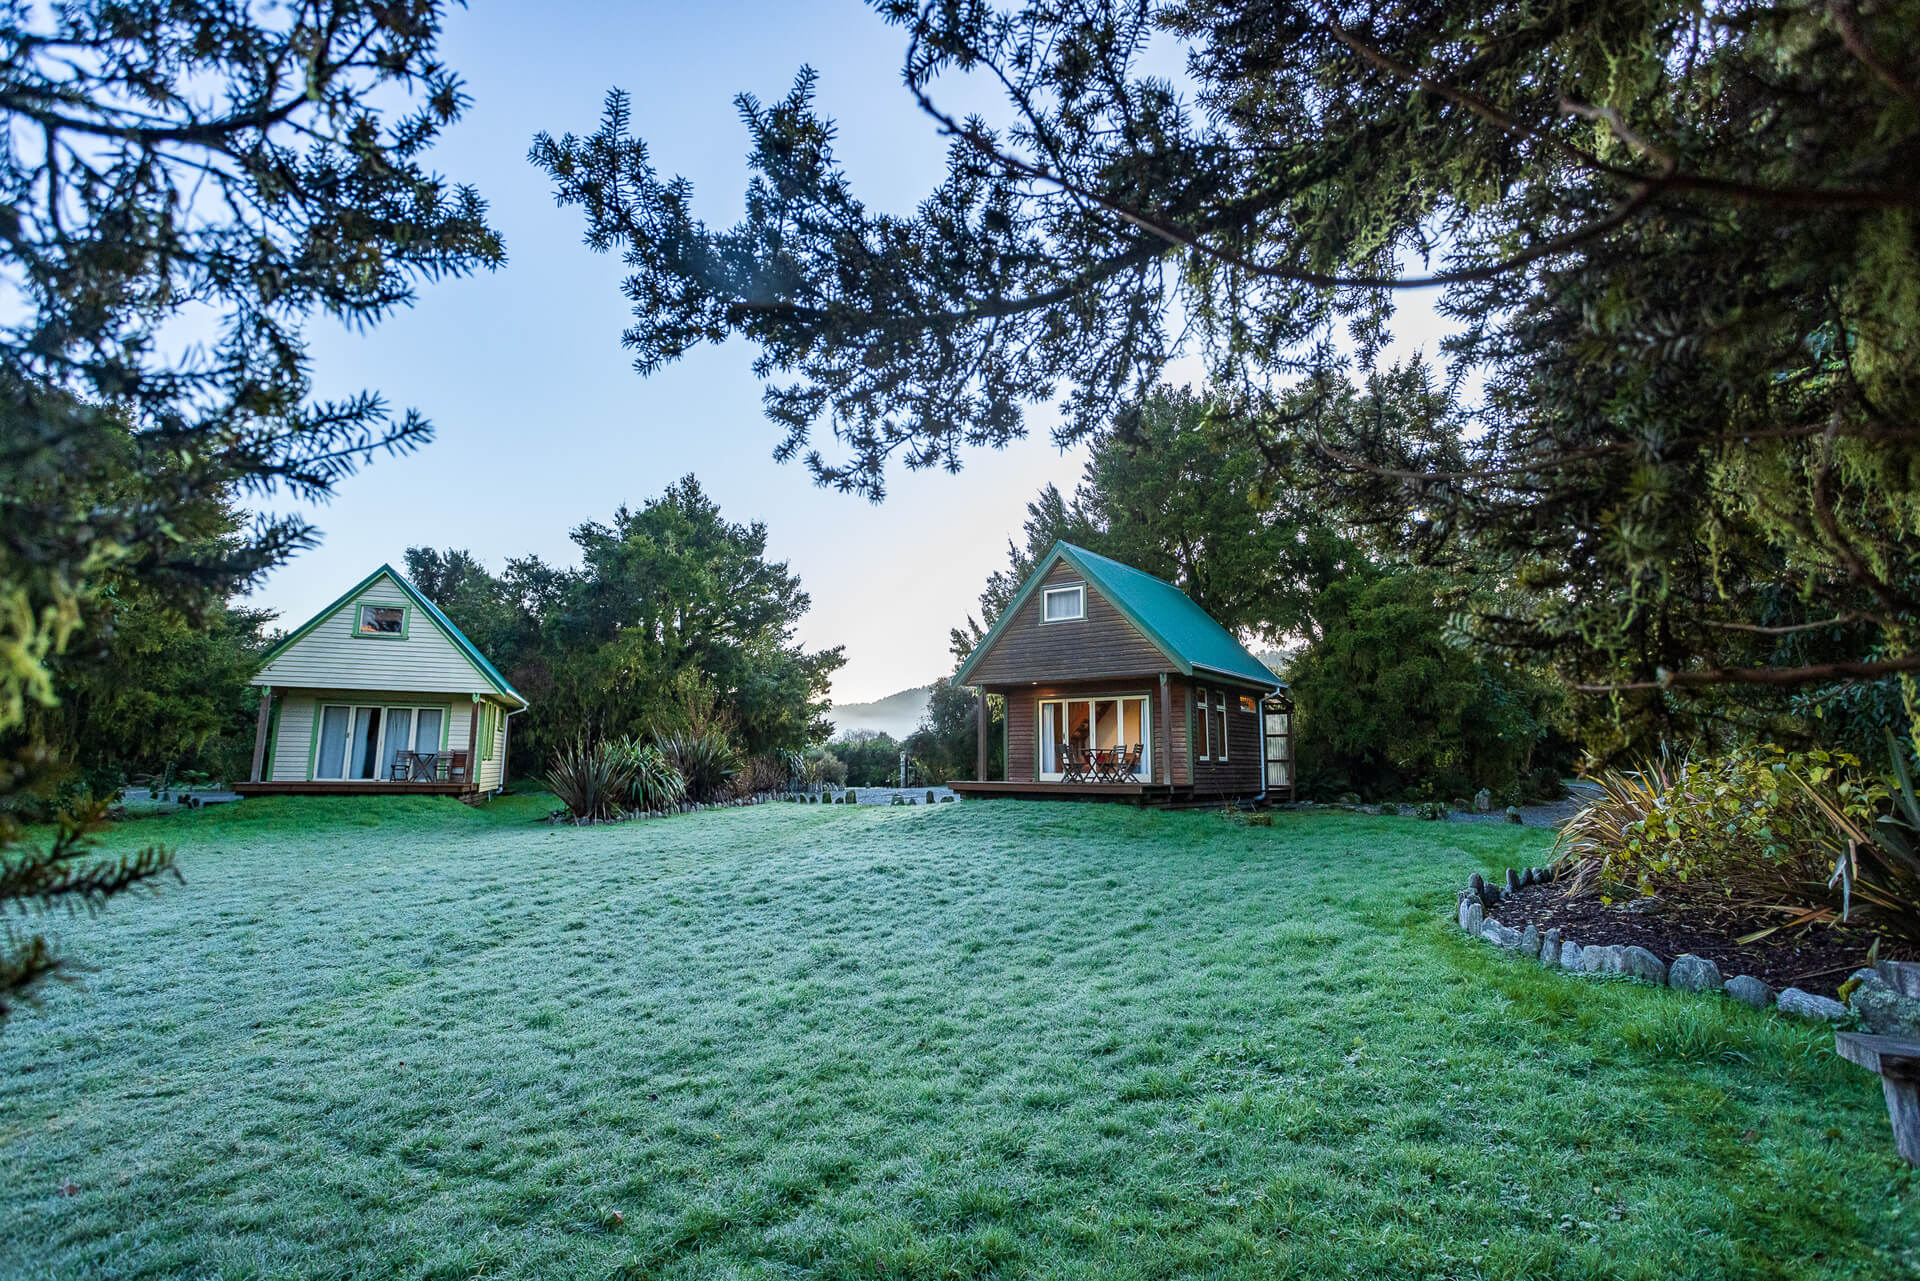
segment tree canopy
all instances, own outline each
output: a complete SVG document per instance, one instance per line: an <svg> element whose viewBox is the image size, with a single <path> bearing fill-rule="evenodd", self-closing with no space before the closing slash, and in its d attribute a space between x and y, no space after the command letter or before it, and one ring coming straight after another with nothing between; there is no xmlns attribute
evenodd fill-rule
<svg viewBox="0 0 1920 1281"><path fill-rule="evenodd" d="M477 194L427 169L424 154L467 105L461 82L436 53L443 7L438 0L303 0L268 6L197 0L0 1L0 477L0 740L17 749L0 766L0 909L91 906L167 873L171 857L158 847L113 860L93 857L88 839L106 798L97 796L48 843L25 844L8 803L57 783L63 766L42 742L17 743L23 727L102 757L90 734L110 709L124 735L155 734L138 751L206 745L255 617L225 610L228 596L314 539L305 520L267 515L209 539L202 518L236 500L258 506L276 493L314 499L379 451L413 449L432 433L418 412L393 413L375 390L323 402L312 397L303 326L315 314L366 327L411 301L418 282L499 265L505 253ZM41 934L18 934L0 946L0 1014L65 964ZM125 682L136 669L152 699Z"/></svg>
<svg viewBox="0 0 1920 1281"><path fill-rule="evenodd" d="M844 661L840 648L807 652L792 637L812 601L785 563L766 559L767 526L729 522L691 474L634 510L622 506L608 522L584 522L571 533L582 559L579 569L553 569L534 557L514 559L497 578L464 551L411 547L406 554L407 574L506 674L533 704L515 723L515 769L536 772L555 749L576 739L643 734L672 725L674 709L692 700L718 715L743 752L757 754L801 750L827 737L827 693L831 675Z"/></svg>
<svg viewBox="0 0 1920 1281"><path fill-rule="evenodd" d="M460 79L438 59L439 0L310 0L268 8L188 0L85 0L65 5L0 4L0 112L10 142L0 154L0 291L8 302L0 334L0 728L19 719L27 699L48 700L43 664L75 635L90 586L104 568L132 569L155 591L229 591L311 542L313 529L300 519L263 517L214 562L184 555L173 522L183 508L221 492L258 500L280 490L313 499L377 451L411 449L431 437L428 420L411 410L395 415L376 391L331 401L312 400L302 327L314 313L364 327L412 301L418 281L499 265L505 253L477 194L425 168L424 154L467 105ZM76 502L84 494L112 494L112 501Z"/></svg>
<svg viewBox="0 0 1920 1281"><path fill-rule="evenodd" d="M751 340L783 457L803 457L819 482L880 498L889 462L958 468L968 448L1003 445L1058 398L1062 444L1107 428L1181 350L1199 354L1247 446L1294 487L1318 486L1416 538L1425 555L1496 573L1515 592L1476 619L1488 644L1557 661L1573 679L1659 717L1690 687L1807 688L1912 674L1920 612L1920 427L1920 247L1912 230L1920 198L1920 7L1910 0L1795 6L1667 1L1566 7L1214 0L945 5L879 0L904 33L906 89L949 139L947 178L908 215L869 210L839 164L807 70L777 103L739 98L753 172L741 221L715 229L694 216L689 185L659 176L617 91L597 133L537 138L532 157L585 217L589 244L623 253L637 367L650 371L703 341ZM1485 386L1466 432L1424 432L1420 415L1344 414L1342 366L1371 367L1393 324L1397 289L1440 288L1450 378ZM943 78L965 72L1004 89L1005 120L960 119L942 107ZM1150 72L1168 42L1186 57L1182 86Z"/></svg>

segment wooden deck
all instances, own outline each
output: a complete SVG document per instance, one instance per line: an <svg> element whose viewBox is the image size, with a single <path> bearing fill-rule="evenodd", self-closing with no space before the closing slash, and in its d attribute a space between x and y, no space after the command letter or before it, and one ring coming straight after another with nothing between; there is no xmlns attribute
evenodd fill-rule
<svg viewBox="0 0 1920 1281"><path fill-rule="evenodd" d="M1160 783L1095 784L991 780L949 780L946 786L961 796L984 799L1007 798L1072 801L1104 801L1159 808L1184 808L1213 807L1252 800L1256 794Z"/></svg>
<svg viewBox="0 0 1920 1281"><path fill-rule="evenodd" d="M1173 789L1163 784L1133 783L1080 783L950 780L946 785L963 797L1074 800L1101 800L1142 805L1164 805L1173 801Z"/></svg>
<svg viewBox="0 0 1920 1281"><path fill-rule="evenodd" d="M442 781L426 782L371 780L246 782L232 784L232 790L242 796L293 795L431 795L472 796L479 794L477 786L471 781Z"/></svg>

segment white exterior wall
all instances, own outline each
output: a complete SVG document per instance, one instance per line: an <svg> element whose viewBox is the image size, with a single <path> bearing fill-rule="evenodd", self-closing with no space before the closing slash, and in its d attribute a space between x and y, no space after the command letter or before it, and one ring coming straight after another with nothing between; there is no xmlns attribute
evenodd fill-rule
<svg viewBox="0 0 1920 1281"><path fill-rule="evenodd" d="M252 683L278 688L383 691L402 690L470 695L490 691L491 685L423 610L413 604L398 585L384 574L264 666ZM360 604L365 603L400 605L408 610L405 639L355 635Z"/></svg>

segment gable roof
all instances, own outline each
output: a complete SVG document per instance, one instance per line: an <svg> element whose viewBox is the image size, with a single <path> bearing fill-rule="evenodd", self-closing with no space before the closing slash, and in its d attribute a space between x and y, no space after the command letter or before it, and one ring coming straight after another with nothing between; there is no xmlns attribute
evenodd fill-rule
<svg viewBox="0 0 1920 1281"><path fill-rule="evenodd" d="M1284 688L1283 682L1219 623L1176 586L1123 563L1064 542L1057 542L1039 563L952 680L965 685L972 670L991 649L1054 565L1063 560L1079 572L1184 674L1213 672L1272 688Z"/></svg>
<svg viewBox="0 0 1920 1281"><path fill-rule="evenodd" d="M268 650L259 662L262 669L384 576L392 580L402 592L474 666L478 674L498 693L524 707L528 702L437 606L389 564L382 565Z"/></svg>

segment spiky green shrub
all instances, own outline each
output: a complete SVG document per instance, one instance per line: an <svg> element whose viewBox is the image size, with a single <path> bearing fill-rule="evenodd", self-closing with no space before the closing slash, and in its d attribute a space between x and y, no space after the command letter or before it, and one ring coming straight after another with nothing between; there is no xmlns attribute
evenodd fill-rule
<svg viewBox="0 0 1920 1281"><path fill-rule="evenodd" d="M1885 929L1912 942L1920 942L1920 802L1903 749L1889 729L1885 739L1893 776L1883 783L1871 783L1851 794L1822 787L1823 780L1801 771L1793 774L1794 782L1819 811L1829 826L1828 848L1835 867L1828 888L1840 891L1842 916L1850 915L1857 903Z"/></svg>
<svg viewBox="0 0 1920 1281"><path fill-rule="evenodd" d="M702 730L683 730L656 735L655 743L678 770L685 782L687 796L698 803L707 803L730 795L730 780L739 772L740 762L736 749L727 737L715 728Z"/></svg>
<svg viewBox="0 0 1920 1281"><path fill-rule="evenodd" d="M1557 852L1570 869L1569 893L1658 894L1671 901L1719 905L1782 918L1780 926L1850 922L1866 916L1893 932L1920 938L1920 861L1901 856L1895 791L1848 753L1817 750L1794 754L1763 744L1710 759L1669 753L1631 772L1609 771L1592 779L1602 793L1564 828Z"/></svg>
<svg viewBox="0 0 1920 1281"><path fill-rule="evenodd" d="M614 817L620 810L629 789L632 766L620 743L604 740L590 743L577 738L571 745L562 747L556 754L545 777L546 784L575 820L590 820Z"/></svg>
<svg viewBox="0 0 1920 1281"><path fill-rule="evenodd" d="M627 808L639 810L662 810L677 804L686 796L686 782L673 760L656 744L630 736L617 741L617 749L627 762L629 773L624 803Z"/></svg>

